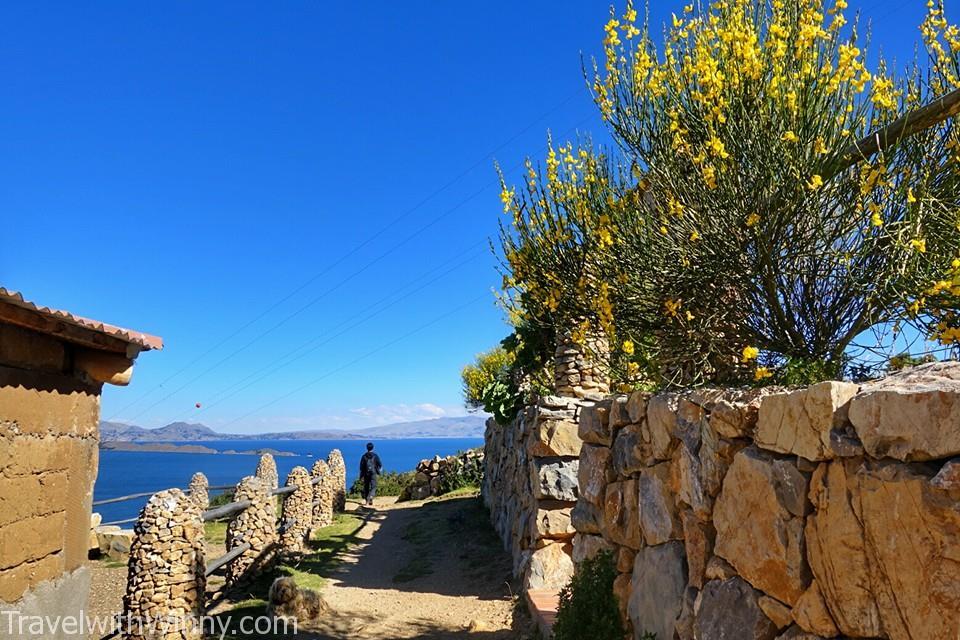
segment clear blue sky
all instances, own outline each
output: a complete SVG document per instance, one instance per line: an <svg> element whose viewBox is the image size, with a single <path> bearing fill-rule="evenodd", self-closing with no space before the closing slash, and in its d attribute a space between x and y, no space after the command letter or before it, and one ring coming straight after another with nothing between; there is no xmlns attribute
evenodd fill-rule
<svg viewBox="0 0 960 640"><path fill-rule="evenodd" d="M407 1L355 3L5 3L0 10L0 62L5 94L0 104L0 193L5 231L0 251L0 283L37 302L165 337L165 351L141 355L131 387L105 389L102 416L152 427L183 419L238 432L355 426L462 413L458 375L460 366L508 332L489 292L499 281L487 244L501 215L492 159L511 169L527 154L540 154L548 127L561 139L577 127L603 136L581 76L579 54L597 52L609 3L572 1L466 3ZM866 15L876 18L874 42L901 59L911 56L924 2L866 2ZM652 20L660 22L683 3L656 1Z"/></svg>

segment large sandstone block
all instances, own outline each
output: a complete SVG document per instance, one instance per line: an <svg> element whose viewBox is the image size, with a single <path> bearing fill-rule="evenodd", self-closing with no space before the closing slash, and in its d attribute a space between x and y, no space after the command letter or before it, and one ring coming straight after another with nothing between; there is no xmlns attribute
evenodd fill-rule
<svg viewBox="0 0 960 640"><path fill-rule="evenodd" d="M647 403L647 410L646 421L643 425L642 430L644 441L650 443L652 454L656 459L661 461L670 460L678 442L677 435L677 413L679 401L679 396L671 393L663 393L650 398Z"/></svg>
<svg viewBox="0 0 960 640"><path fill-rule="evenodd" d="M943 362L914 367L866 385L850 404L850 419L867 452L874 457L889 457L904 461L919 461L950 457L960 454L960 362Z"/></svg>
<svg viewBox="0 0 960 640"><path fill-rule="evenodd" d="M683 544L675 541L661 545L646 547L638 551L634 563L628 613L634 628L634 638L639 639L646 633L651 633L657 638L674 638L674 633L682 615L687 578Z"/></svg>
<svg viewBox="0 0 960 640"><path fill-rule="evenodd" d="M607 447L588 444L584 444L581 450L577 475L579 496L596 505L602 505L606 494L606 486L616 478L612 465L611 450Z"/></svg>
<svg viewBox="0 0 960 640"><path fill-rule="evenodd" d="M715 541L716 533L711 522L700 521L691 511L685 510L680 515L682 526L682 539L684 543L688 567L688 585L701 590L705 581L708 564L712 554Z"/></svg>
<svg viewBox="0 0 960 640"><path fill-rule="evenodd" d="M567 419L546 419L538 416L528 444L528 451L531 456L542 457L578 456L583 443L578 434L578 423L571 418Z"/></svg>
<svg viewBox="0 0 960 640"><path fill-rule="evenodd" d="M839 634L837 627L826 605L816 580L814 580L810 587L800 598L793 609L793 618L801 629L825 638L833 638Z"/></svg>
<svg viewBox="0 0 960 640"><path fill-rule="evenodd" d="M722 396L716 399L710 407L709 421L711 426L716 433L722 437L731 439L752 437L755 429L762 397L772 392L769 388L744 390L732 390L724 392Z"/></svg>
<svg viewBox="0 0 960 640"><path fill-rule="evenodd" d="M607 538L618 544L638 550L641 546L641 535L637 483L635 479L612 483L607 487L606 494L602 530Z"/></svg>
<svg viewBox="0 0 960 640"><path fill-rule="evenodd" d="M958 500L931 482L932 470L895 463L863 463L855 460L837 461L819 467L812 478L811 497L817 511L807 521L806 533L810 563L824 602L841 633L856 637L888 637L892 640L931 640L951 637L960 626L960 510Z"/></svg>
<svg viewBox="0 0 960 640"><path fill-rule="evenodd" d="M587 404L580 409L579 420L579 436L583 442L601 445L609 447L612 441L612 431L610 423L610 413L611 401L607 399L594 403Z"/></svg>
<svg viewBox="0 0 960 640"><path fill-rule="evenodd" d="M577 501L578 495L578 475L579 461L551 458L538 458L533 460L530 471L534 497L538 499L550 499L571 502Z"/></svg>
<svg viewBox="0 0 960 640"><path fill-rule="evenodd" d="M639 524L646 545L655 545L682 538L682 527L677 514L675 499L669 488L670 463L662 463L651 467L643 469L637 479Z"/></svg>
<svg viewBox="0 0 960 640"><path fill-rule="evenodd" d="M698 598L695 608L695 637L701 640L725 639L750 640L773 640L777 634L778 628L765 614L759 604L762 595L741 578L736 577L723 581L711 581L707 583Z"/></svg>
<svg viewBox="0 0 960 640"><path fill-rule="evenodd" d="M532 524L531 533L534 539L551 539L568 540L572 538L576 532L571 523L571 515L572 507L567 503L548 501L543 501L538 506L535 516L531 519Z"/></svg>
<svg viewBox="0 0 960 640"><path fill-rule="evenodd" d="M559 589L566 585L573 575L574 569L572 554L573 549L570 543L557 542L549 544L533 551L529 558L524 583L524 589Z"/></svg>
<svg viewBox="0 0 960 640"><path fill-rule="evenodd" d="M715 553L725 559L752 585L791 607L809 586L810 573L805 556L803 532L808 481L791 462L774 458L751 446L737 454L727 474L713 512L717 535Z"/></svg>
<svg viewBox="0 0 960 640"><path fill-rule="evenodd" d="M574 529L578 532L590 534L600 534L603 515L602 508L586 500L581 496L571 511L571 523Z"/></svg>
<svg viewBox="0 0 960 640"><path fill-rule="evenodd" d="M858 385L844 382L823 382L800 390L764 396L761 400L755 438L758 447L782 453L798 455L812 461L826 460L835 457L830 436L832 430L843 426L846 421L849 403L859 389Z"/></svg>
<svg viewBox="0 0 960 640"><path fill-rule="evenodd" d="M594 558L598 554L605 551L613 553L617 550L613 543L601 536L597 535L585 535L581 533L577 533L573 541L572 557L575 565L578 565L585 560Z"/></svg>
<svg viewBox="0 0 960 640"><path fill-rule="evenodd" d="M616 475L622 478L630 477L645 467L655 462L653 458L650 444L643 441L641 431L641 425L633 424L620 429L615 438L611 449L613 470Z"/></svg>
<svg viewBox="0 0 960 640"><path fill-rule="evenodd" d="M652 394L642 391L634 391L629 396L626 407L629 419L631 423L638 424L642 422L646 417L647 403Z"/></svg>

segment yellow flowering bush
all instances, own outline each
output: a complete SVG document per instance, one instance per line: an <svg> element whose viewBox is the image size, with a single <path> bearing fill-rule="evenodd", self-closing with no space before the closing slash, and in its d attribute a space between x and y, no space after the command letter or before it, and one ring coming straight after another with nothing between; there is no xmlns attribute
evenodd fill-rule
<svg viewBox="0 0 960 640"><path fill-rule="evenodd" d="M660 376L674 384L768 377L787 361L826 362L829 376L857 356L858 342L871 328L900 320L924 326L935 339L955 344L960 336L952 262L960 256L960 140L952 117L903 135L896 119L960 86L960 32L945 21L942 5L932 5L921 29L929 63L898 72L882 60L868 68L865 40L843 0L718 0L686 7L666 28L660 46L630 3L622 14L612 14L604 29L604 59L593 64L593 98L635 170L635 190L612 188L620 206L609 206L620 273L611 282L612 324L622 339L653 339ZM747 359L745 345L759 352Z"/></svg>
<svg viewBox="0 0 960 640"><path fill-rule="evenodd" d="M501 195L509 221L501 223L503 291L501 297L514 325L525 323L546 331L571 332L575 341L587 345L590 334L603 332L608 336L615 335L613 300L618 278L624 277L615 256L622 239L617 223L619 212L631 196L626 190L628 184L617 166L588 142L556 145L549 139L544 165L540 166L527 159L524 185L520 188L508 186L504 178Z"/></svg>

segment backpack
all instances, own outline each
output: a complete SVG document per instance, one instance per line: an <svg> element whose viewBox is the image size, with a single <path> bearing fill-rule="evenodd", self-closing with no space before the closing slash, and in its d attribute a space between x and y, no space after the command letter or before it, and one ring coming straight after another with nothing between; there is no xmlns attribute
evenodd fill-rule
<svg viewBox="0 0 960 640"><path fill-rule="evenodd" d="M363 455L362 465L363 475L369 477L375 475L377 471L375 460L375 454L369 452Z"/></svg>

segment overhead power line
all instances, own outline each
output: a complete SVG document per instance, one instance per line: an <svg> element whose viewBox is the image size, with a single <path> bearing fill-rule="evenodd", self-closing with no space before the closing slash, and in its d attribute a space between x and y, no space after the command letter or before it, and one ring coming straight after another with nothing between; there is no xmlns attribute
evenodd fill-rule
<svg viewBox="0 0 960 640"><path fill-rule="evenodd" d="M314 275L207 349L145 393L116 412L107 420L111 420L135 406L171 381L192 368L196 364L236 337L280 306L343 263L380 237L390 229L462 179L497 153L502 150L532 129L536 125L574 99L582 92L578 90L571 93L558 103L525 126L447 182L358 244L345 254ZM160 402L179 392L181 388L164 397ZM160 403L156 402L148 407L145 411ZM136 415L142 415L143 411Z"/></svg>

